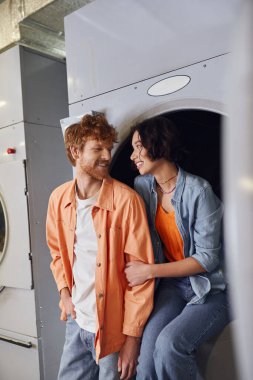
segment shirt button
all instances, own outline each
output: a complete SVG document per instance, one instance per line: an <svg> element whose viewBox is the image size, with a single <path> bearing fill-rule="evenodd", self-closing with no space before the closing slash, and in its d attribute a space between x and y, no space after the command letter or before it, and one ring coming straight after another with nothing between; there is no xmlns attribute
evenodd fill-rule
<svg viewBox="0 0 253 380"><path fill-rule="evenodd" d="M99 261L97 264L97 267L101 267L101 263Z"/></svg>
<svg viewBox="0 0 253 380"><path fill-rule="evenodd" d="M100 239L101 238L101 234L99 234L96 236Z"/></svg>
<svg viewBox="0 0 253 380"><path fill-rule="evenodd" d="M104 297L103 293L99 293L98 296L99 299L102 299Z"/></svg>
<svg viewBox="0 0 253 380"><path fill-rule="evenodd" d="M100 330L103 331L104 327L102 326L104 325L100 326Z"/></svg>

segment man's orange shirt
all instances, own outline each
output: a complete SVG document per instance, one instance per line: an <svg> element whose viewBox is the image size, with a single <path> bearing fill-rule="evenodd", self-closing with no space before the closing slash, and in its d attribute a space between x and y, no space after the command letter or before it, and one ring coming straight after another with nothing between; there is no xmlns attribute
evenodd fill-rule
<svg viewBox="0 0 253 380"><path fill-rule="evenodd" d="M154 281L150 280L141 285L130 288L127 283L124 271L125 266L128 261L139 260L146 263L153 263L153 250L143 201L136 192L127 186L111 178L107 178L103 182L97 203L92 210L93 222L98 241L98 249L96 263L95 283L97 310L97 331L95 340L97 360L111 353L119 351L125 340L126 335L140 337L153 306ZM51 195L49 202L46 227L48 244L52 257L51 268L59 291L66 286L72 291L73 279L72 271L74 256L74 247L76 220L76 202L75 193L76 179L62 185L55 189ZM62 312L61 319L66 320L66 313L61 304Z"/></svg>

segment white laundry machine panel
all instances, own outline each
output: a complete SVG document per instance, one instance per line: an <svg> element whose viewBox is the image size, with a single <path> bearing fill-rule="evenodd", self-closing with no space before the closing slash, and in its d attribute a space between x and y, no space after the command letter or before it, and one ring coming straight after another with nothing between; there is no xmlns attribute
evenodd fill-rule
<svg viewBox="0 0 253 380"><path fill-rule="evenodd" d="M114 124L119 132L119 139L122 143L129 133L129 127L136 121L167 112L183 109L199 109L212 111L220 113L224 113L224 108L223 104L225 87L224 80L229 59L229 53L221 56L214 58L177 70L137 83L133 84L117 90L79 102L70 105L69 108L71 117L83 114L92 110L105 112L110 122ZM179 76L186 76L190 78L189 83L182 89L167 95L157 96L152 96L148 94L148 90L155 84L167 78L172 78ZM68 119L66 119L65 124L69 124Z"/></svg>
<svg viewBox="0 0 253 380"><path fill-rule="evenodd" d="M26 171L24 128L23 122L15 125L0 129L0 200L1 204L0 209L0 269L0 286L5 286L18 288L31 289L32 285L32 280L31 263L29 258L30 246L28 219Z"/></svg>
<svg viewBox="0 0 253 380"><path fill-rule="evenodd" d="M0 328L0 378L3 380L15 380L13 379L25 380L29 379L36 380L40 380L39 359L38 350L39 342L36 338L6 331Z"/></svg>
<svg viewBox="0 0 253 380"><path fill-rule="evenodd" d="M2 53L1 52L0 67L0 111L1 115L0 122L0 128L20 122L23 120L23 106L22 85L21 78L20 55L20 51L18 46L17 46Z"/></svg>
<svg viewBox="0 0 253 380"><path fill-rule="evenodd" d="M230 40L237 9L241 0L196 0L192 1L184 0L96 0L73 13L65 18L65 29L69 100L70 104L130 85L167 72L172 71L226 53L230 51Z"/></svg>
<svg viewBox="0 0 253 380"><path fill-rule="evenodd" d="M36 322L35 305L35 297L34 290L5 287L0 289L0 329L7 330L10 332L15 332L24 335L34 337L38 337Z"/></svg>

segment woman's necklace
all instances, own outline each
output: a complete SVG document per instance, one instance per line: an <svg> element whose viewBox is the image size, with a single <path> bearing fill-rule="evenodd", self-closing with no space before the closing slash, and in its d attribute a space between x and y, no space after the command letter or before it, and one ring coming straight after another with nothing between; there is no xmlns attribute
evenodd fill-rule
<svg viewBox="0 0 253 380"><path fill-rule="evenodd" d="M170 191L166 191L160 186L162 185L177 177L178 172L177 174L172 177L171 177L167 180L163 182L159 183L157 181L157 187L162 193L163 194L167 195L172 193L175 190L176 186L176 184Z"/></svg>
<svg viewBox="0 0 253 380"><path fill-rule="evenodd" d="M176 178L178 173L172 177L170 177L170 178L163 182L158 183L157 181L158 185L163 185L173 179Z"/></svg>
<svg viewBox="0 0 253 380"><path fill-rule="evenodd" d="M164 194L168 195L169 194L170 194L175 190L176 186L176 185L169 191L164 191L160 185L161 184L157 184L158 189Z"/></svg>

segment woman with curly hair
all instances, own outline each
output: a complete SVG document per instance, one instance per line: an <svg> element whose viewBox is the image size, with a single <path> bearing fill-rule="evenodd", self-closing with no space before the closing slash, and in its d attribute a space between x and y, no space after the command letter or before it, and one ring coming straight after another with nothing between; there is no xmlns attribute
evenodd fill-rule
<svg viewBox="0 0 253 380"><path fill-rule="evenodd" d="M155 306L144 331L137 371L137 380L157 379L162 380L169 379L173 380L196 379L197 373L195 354L199 346L222 331L230 319L225 280L222 268L222 255L221 232L223 206L214 193L209 183L204 179L186 172L177 164L181 151L176 129L172 122L167 118L159 116L142 122L132 128L132 141L133 151L131 158L140 174L135 180L135 188L145 201L155 257L155 264L147 264L139 262L132 262L127 265L125 272L130 286L134 287L152 278L156 278Z"/></svg>

